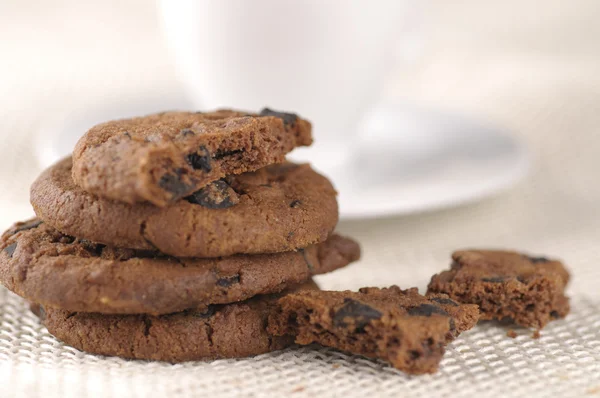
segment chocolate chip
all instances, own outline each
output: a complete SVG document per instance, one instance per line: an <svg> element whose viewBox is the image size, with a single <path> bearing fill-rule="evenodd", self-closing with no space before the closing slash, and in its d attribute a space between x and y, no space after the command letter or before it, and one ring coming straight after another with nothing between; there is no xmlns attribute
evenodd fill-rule
<svg viewBox="0 0 600 398"><path fill-rule="evenodd" d="M349 318L353 319L356 327L359 330L363 329L371 321L381 318L382 313L375 309L354 299L346 298L345 297L343 306L334 313L333 320L334 326L339 327L347 327L346 319Z"/></svg>
<svg viewBox="0 0 600 398"><path fill-rule="evenodd" d="M215 312L215 306L213 305L209 305L206 309L205 311L200 311L194 310L190 312L191 315L198 318L202 318L204 319L209 318L213 316Z"/></svg>
<svg viewBox="0 0 600 398"><path fill-rule="evenodd" d="M433 314L438 314L448 316L450 315L447 312L441 308L434 305L428 304L422 304L418 306L408 309L408 314L412 316L430 316Z"/></svg>
<svg viewBox="0 0 600 398"><path fill-rule="evenodd" d="M19 223L12 228L9 232L10 235L12 235L22 231L29 230L37 227L43 223L43 221L39 220L32 220L32 221L21 223Z"/></svg>
<svg viewBox="0 0 600 398"><path fill-rule="evenodd" d="M101 256L103 250L106 246L107 245L101 244L97 244L90 241L86 239L79 239L79 243L83 246L83 248L91 254L97 256Z"/></svg>
<svg viewBox="0 0 600 398"><path fill-rule="evenodd" d="M4 252L6 252L9 257L12 258L15 250L16 250L17 244L16 242L4 248Z"/></svg>
<svg viewBox="0 0 600 398"><path fill-rule="evenodd" d="M298 249L298 250L302 255L305 262L309 270L312 271L314 270L314 267L308 258L305 250L301 248L302 249ZM293 231L291 234L293 235Z"/></svg>
<svg viewBox="0 0 600 398"><path fill-rule="evenodd" d="M39 305L38 308L38 314L37 314L40 319L43 320L46 318L46 312L43 306L41 305Z"/></svg>
<svg viewBox="0 0 600 398"><path fill-rule="evenodd" d="M272 110L268 108L264 108L260 113L261 116L273 116L282 119L285 125L294 125L298 119L297 115L290 113L280 112Z"/></svg>
<svg viewBox="0 0 600 398"><path fill-rule="evenodd" d="M143 315L144 327L144 336L149 336L151 327L152 327L152 322L151 318L147 315Z"/></svg>
<svg viewBox="0 0 600 398"><path fill-rule="evenodd" d="M176 169L175 172L177 174L166 174L162 176L159 182L159 186L163 189L171 193L176 196L184 195L186 193L190 190L191 186L188 185L181 180L182 173L182 169Z"/></svg>
<svg viewBox="0 0 600 398"><path fill-rule="evenodd" d="M459 306L459 304L452 300L448 298L432 297L434 298L429 298L429 300L436 302L440 304L447 305L455 306Z"/></svg>
<svg viewBox="0 0 600 398"><path fill-rule="evenodd" d="M456 330L456 327L454 318L450 318L449 322L449 326L450 332L452 332Z"/></svg>
<svg viewBox="0 0 600 398"><path fill-rule="evenodd" d="M558 312L556 311L551 311L550 314L551 317L555 319L558 319L560 316Z"/></svg>
<svg viewBox="0 0 600 398"><path fill-rule="evenodd" d="M296 208L300 207L301 203L301 201L299 200L293 200L290 204L289 206L292 208Z"/></svg>
<svg viewBox="0 0 600 398"><path fill-rule="evenodd" d="M420 352L415 350L411 350L410 352L409 350L410 359L413 360L417 360L420 356L421 358L421 354Z"/></svg>
<svg viewBox="0 0 600 398"><path fill-rule="evenodd" d="M198 191L187 197L186 200L191 203L196 204L212 209L224 209L236 205L239 201L239 196L223 179L212 183Z"/></svg>
<svg viewBox="0 0 600 398"><path fill-rule="evenodd" d="M529 261L534 264L541 263L546 263L550 261L548 258L544 257L534 257L526 256Z"/></svg>
<svg viewBox="0 0 600 398"><path fill-rule="evenodd" d="M185 137L186 136L191 136L195 135L194 131L190 129L186 128L187 129L182 129L180 132L181 135Z"/></svg>
<svg viewBox="0 0 600 398"><path fill-rule="evenodd" d="M59 243L66 244L71 244L75 242L76 238L72 236L68 235L62 234L58 240L57 242Z"/></svg>
<svg viewBox="0 0 600 398"><path fill-rule="evenodd" d="M223 287L228 287L232 285L240 282L240 275L234 275L232 276L219 278L216 283L218 286Z"/></svg>
<svg viewBox="0 0 600 398"><path fill-rule="evenodd" d="M495 276L493 277L487 277L480 279L484 282L497 283L501 283L511 279L511 277L505 276Z"/></svg>
<svg viewBox="0 0 600 398"><path fill-rule="evenodd" d="M241 153L243 152L243 149L235 149L237 150L223 151L217 151L212 157L213 159L218 160L222 159L226 157Z"/></svg>
<svg viewBox="0 0 600 398"><path fill-rule="evenodd" d="M211 164L211 157L209 151L204 146L200 146L199 150L197 152L189 154L187 157L187 162L196 170L202 170L209 173L212 169Z"/></svg>

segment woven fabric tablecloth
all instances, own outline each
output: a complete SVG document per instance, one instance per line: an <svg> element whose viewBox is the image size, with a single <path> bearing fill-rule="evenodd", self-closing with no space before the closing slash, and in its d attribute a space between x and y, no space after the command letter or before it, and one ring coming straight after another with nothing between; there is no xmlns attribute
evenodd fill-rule
<svg viewBox="0 0 600 398"><path fill-rule="evenodd" d="M168 396L275 396L406 397L457 396L497 397L546 396L600 396L600 90L599 1L563 1L543 2L508 1L497 4L473 1L433 2L424 28L428 35L424 57L393 75L384 95L477 116L510 129L529 146L535 161L529 176L510 191L473 205L422 215L340 223L339 230L361 241L364 254L361 261L343 270L317 278L324 289L343 289L394 284L424 288L432 274L448 266L451 250L468 246L514 248L565 259L574 277L569 287L573 309L567 319L551 323L536 341L528 330L517 329L517 339L506 337L509 328L492 323L482 323L450 345L437 374L412 378L382 363L320 347L296 347L254 358L174 365L92 356L63 345L47 333L20 298L0 287L0 397L120 396L127 397ZM0 227L32 215L28 202L28 187L41 169L31 148L37 133L49 119L89 105L149 96L180 89L160 36L151 2L98 2L96 6L74 1L26 1L0 5L0 129ZM80 19L81 15L94 15L94 21Z"/></svg>

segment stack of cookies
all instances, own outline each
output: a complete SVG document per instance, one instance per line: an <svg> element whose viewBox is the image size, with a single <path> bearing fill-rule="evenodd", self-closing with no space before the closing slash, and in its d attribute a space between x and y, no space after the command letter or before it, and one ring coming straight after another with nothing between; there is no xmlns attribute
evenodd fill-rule
<svg viewBox="0 0 600 398"><path fill-rule="evenodd" d="M0 281L12 291L27 299L51 334L70 345L90 353L175 362L199 359L248 356L279 349L294 342L291 336L276 337L266 332L268 316L277 298L290 290L317 289L310 277L340 268L360 258L358 243L332 233L338 221L336 193L330 182L307 166L285 162L285 155L297 146L311 145L311 124L293 114L264 110L258 114L225 110L207 113L171 112L105 123L92 128L80 140L71 156L45 170L31 187L31 201L38 218L13 225L1 238Z"/></svg>
<svg viewBox="0 0 600 398"><path fill-rule="evenodd" d="M38 218L12 226L0 240L0 282L31 302L31 307L52 334L71 346L91 353L174 362L202 359L244 357L280 349L292 344L319 344L390 362L395 367L410 374L435 373L448 344L481 320L510 320L519 325L538 329L569 313L569 301L564 292L570 276L561 262L507 251L471 250L454 252L451 269L433 276L425 296L412 289L364 287L357 292L320 291L310 277L340 268L360 258L358 243L333 233L338 217L336 193L330 182L307 166L285 162L285 155L297 146L312 144L310 123L293 114L264 110L258 114L233 111L202 113L171 112L101 124L88 131L78 143L71 158L64 159L42 173L31 188L31 201Z"/></svg>

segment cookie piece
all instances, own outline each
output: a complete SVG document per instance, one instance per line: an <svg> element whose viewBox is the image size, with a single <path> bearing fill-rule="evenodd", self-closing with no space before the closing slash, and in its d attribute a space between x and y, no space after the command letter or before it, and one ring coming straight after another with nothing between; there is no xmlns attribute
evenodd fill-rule
<svg viewBox="0 0 600 398"><path fill-rule="evenodd" d="M159 206L165 206L176 201L225 176L256 170L270 164L282 162L286 154L296 147L312 144L311 123L293 114L278 112L265 109L258 114L229 110L220 110L212 112L165 112L136 118L110 121L91 128L78 142L73 153L73 179L81 187L92 194L132 204L146 201Z"/></svg>
<svg viewBox="0 0 600 398"><path fill-rule="evenodd" d="M543 257L531 257L517 252L485 250L466 250L453 253L451 269L433 276L428 287L428 293L446 293L453 299L463 303L470 303L479 305L482 320L500 320L508 318L521 326L539 328L543 328L550 320L565 317L569 311L569 301L564 293L565 287L569 280L569 273L561 262Z"/></svg>
<svg viewBox="0 0 600 398"><path fill-rule="evenodd" d="M380 358L389 362L395 367L410 374L432 373L436 371L445 350L445 345L460 333L474 326L478 318L478 306L458 304L445 295L421 296L416 288L401 290L397 285L389 288L362 288L357 292L343 291L301 292L288 295L278 300L279 310L270 316L268 331L277 336L294 335L296 343L303 344L317 343L369 357Z"/></svg>
<svg viewBox="0 0 600 398"><path fill-rule="evenodd" d="M107 315L96 313L72 312L55 308L32 305L32 310L40 319L50 333L68 345L89 353L126 358L165 361L173 363L196 360L247 357L281 349L293 343L293 339L285 336L273 337L266 332L267 316L274 310L276 300L281 294L254 297L244 302L223 305L211 306L203 310L190 310L173 314L159 316L143 315ZM314 282L310 281L291 291L319 289Z"/></svg>
<svg viewBox="0 0 600 398"><path fill-rule="evenodd" d="M267 253L288 251L325 241L338 222L338 210L335 190L327 179L313 171L308 165L283 164L269 166L258 171L230 177L219 181L167 207L161 208L148 204L131 205L94 196L75 185L71 177L71 160L65 159L43 172L31 187L31 203L40 218L64 233L112 246L148 250L158 250L166 254L181 257L215 257L243 253Z"/></svg>
<svg viewBox="0 0 600 398"><path fill-rule="evenodd" d="M344 266L359 258L360 248L353 240L335 235L325 242L295 252L255 255L240 255L213 259L168 257L156 252L112 248L63 234L37 219L23 223L19 223L4 233L0 241L0 282L17 294L32 302L73 311L129 314L142 313L157 315L204 307L210 304L221 304L244 300L258 294L275 293L306 280L313 275L328 272Z"/></svg>

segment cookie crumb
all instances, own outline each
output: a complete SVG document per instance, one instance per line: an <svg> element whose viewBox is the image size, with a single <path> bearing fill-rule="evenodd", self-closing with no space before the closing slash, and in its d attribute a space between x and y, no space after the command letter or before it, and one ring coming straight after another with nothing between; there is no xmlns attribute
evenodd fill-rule
<svg viewBox="0 0 600 398"><path fill-rule="evenodd" d="M342 366L338 363L336 363L332 365L332 368L337 369L341 367Z"/></svg>
<svg viewBox="0 0 600 398"><path fill-rule="evenodd" d="M539 330L535 330L533 333L532 338L534 339L538 339L542 336L541 335Z"/></svg>
<svg viewBox="0 0 600 398"><path fill-rule="evenodd" d="M299 386L295 388L292 390L292 394L293 393L303 392L305 389L305 387L304 386Z"/></svg>
<svg viewBox="0 0 600 398"><path fill-rule="evenodd" d="M516 332L514 330L510 329L510 331L509 329L506 335L509 337L514 339L515 338L518 336Z"/></svg>

